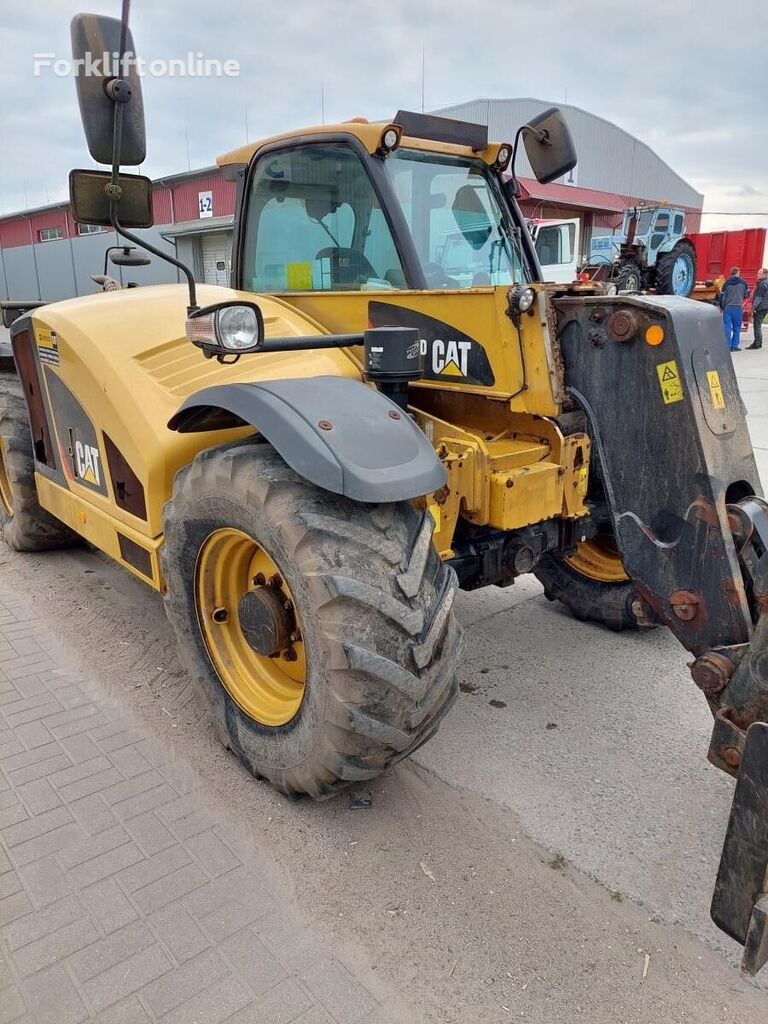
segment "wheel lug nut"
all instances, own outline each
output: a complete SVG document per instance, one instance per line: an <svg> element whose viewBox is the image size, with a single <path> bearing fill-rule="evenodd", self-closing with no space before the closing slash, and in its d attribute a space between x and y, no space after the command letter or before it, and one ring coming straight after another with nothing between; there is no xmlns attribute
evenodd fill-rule
<svg viewBox="0 0 768 1024"><path fill-rule="evenodd" d="M252 582L254 586L261 586L265 585L266 580L263 573L257 573L253 578Z"/></svg>
<svg viewBox="0 0 768 1024"><path fill-rule="evenodd" d="M292 662L296 661L298 656L293 648L290 648L284 651L282 656L284 660L288 662Z"/></svg>
<svg viewBox="0 0 768 1024"><path fill-rule="evenodd" d="M283 582L281 577L279 574L275 573L268 579L267 584L272 587L276 588L280 588Z"/></svg>

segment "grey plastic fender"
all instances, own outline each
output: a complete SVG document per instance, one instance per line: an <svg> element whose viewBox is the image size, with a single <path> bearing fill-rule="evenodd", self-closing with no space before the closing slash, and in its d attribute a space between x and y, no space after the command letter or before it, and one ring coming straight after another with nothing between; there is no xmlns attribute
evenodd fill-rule
<svg viewBox="0 0 768 1024"><path fill-rule="evenodd" d="M431 444L409 416L379 392L355 379L331 376L223 385L209 388L189 397L168 423L169 428L182 433L199 432L251 424L279 453L288 465L304 478L322 488L362 502L375 503L410 499L436 491L446 483L446 473Z"/></svg>

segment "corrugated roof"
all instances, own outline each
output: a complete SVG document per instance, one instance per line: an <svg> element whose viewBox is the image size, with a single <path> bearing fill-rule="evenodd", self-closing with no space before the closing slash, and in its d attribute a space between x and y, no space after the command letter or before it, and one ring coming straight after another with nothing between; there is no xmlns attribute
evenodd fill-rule
<svg viewBox="0 0 768 1024"><path fill-rule="evenodd" d="M491 137L510 141L518 127L536 114L552 106L557 106L562 110L573 135L579 158L576 177L580 186L602 192L641 197L696 209L702 209L704 197L676 172L646 143L615 123L575 105L558 103L531 97L516 98L480 98L436 109L431 113L487 124ZM518 173L525 177L533 174L523 151L518 155Z"/></svg>
<svg viewBox="0 0 768 1024"><path fill-rule="evenodd" d="M518 178L522 193L521 199L541 200L557 205L581 207L610 212L622 212L631 202L628 197L615 193L611 193L585 188L554 183L543 185L534 179Z"/></svg>

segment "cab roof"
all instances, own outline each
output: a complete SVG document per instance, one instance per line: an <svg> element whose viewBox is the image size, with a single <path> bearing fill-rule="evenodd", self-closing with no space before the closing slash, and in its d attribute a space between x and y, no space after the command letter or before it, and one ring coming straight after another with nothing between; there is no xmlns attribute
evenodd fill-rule
<svg viewBox="0 0 768 1024"><path fill-rule="evenodd" d="M379 149L382 133L391 125L402 126L404 130L399 148L415 149L438 154L481 159L488 164L494 164L502 143L488 143L486 126L400 111L391 122L383 121L369 122L364 119L355 119L344 122L298 129L277 135L240 147L218 157L218 166L247 165L259 150L276 143L343 135L356 138L372 156Z"/></svg>

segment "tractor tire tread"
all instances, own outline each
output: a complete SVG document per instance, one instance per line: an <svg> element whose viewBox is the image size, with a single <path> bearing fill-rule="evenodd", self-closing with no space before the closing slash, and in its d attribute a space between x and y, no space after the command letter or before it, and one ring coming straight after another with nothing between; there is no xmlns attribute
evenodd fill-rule
<svg viewBox="0 0 768 1024"><path fill-rule="evenodd" d="M453 570L441 562L431 542L431 518L408 503L364 505L320 489L303 480L268 446L247 441L204 451L175 478L172 497L164 511L166 540L160 556L167 585L165 607L177 636L181 656L194 682L206 697L220 739L256 777L268 779L281 792L326 799L352 783L373 779L426 741L455 700L458 692L456 671L461 645L461 630L451 611L457 580ZM207 503L220 514L225 502L237 502L272 529L294 598L299 577L311 595L312 617L307 643L315 636L323 664L309 671L307 686L324 689L311 746L292 759L291 722L277 730L266 730L245 716L226 693L208 660L194 610L193 587L181 577L189 570L187 520ZM288 759L282 764L265 743L263 733L282 733Z"/></svg>
<svg viewBox="0 0 768 1024"><path fill-rule="evenodd" d="M562 559L553 555L545 555L534 569L534 573L544 589L545 597L552 602L558 602L568 608L576 619L583 622L592 622L603 625L616 632L644 628L644 624L639 623L632 610L634 591L631 581L612 583L607 583L585 577Z"/></svg>
<svg viewBox="0 0 768 1024"><path fill-rule="evenodd" d="M657 294L675 294L673 278L674 267L678 257L683 251L687 251L692 258L694 270L693 279L691 283L691 290L686 294L690 295L695 283L695 267L696 263L694 246L686 239L681 239L669 252L661 254L658 258L656 267L655 282Z"/></svg>

